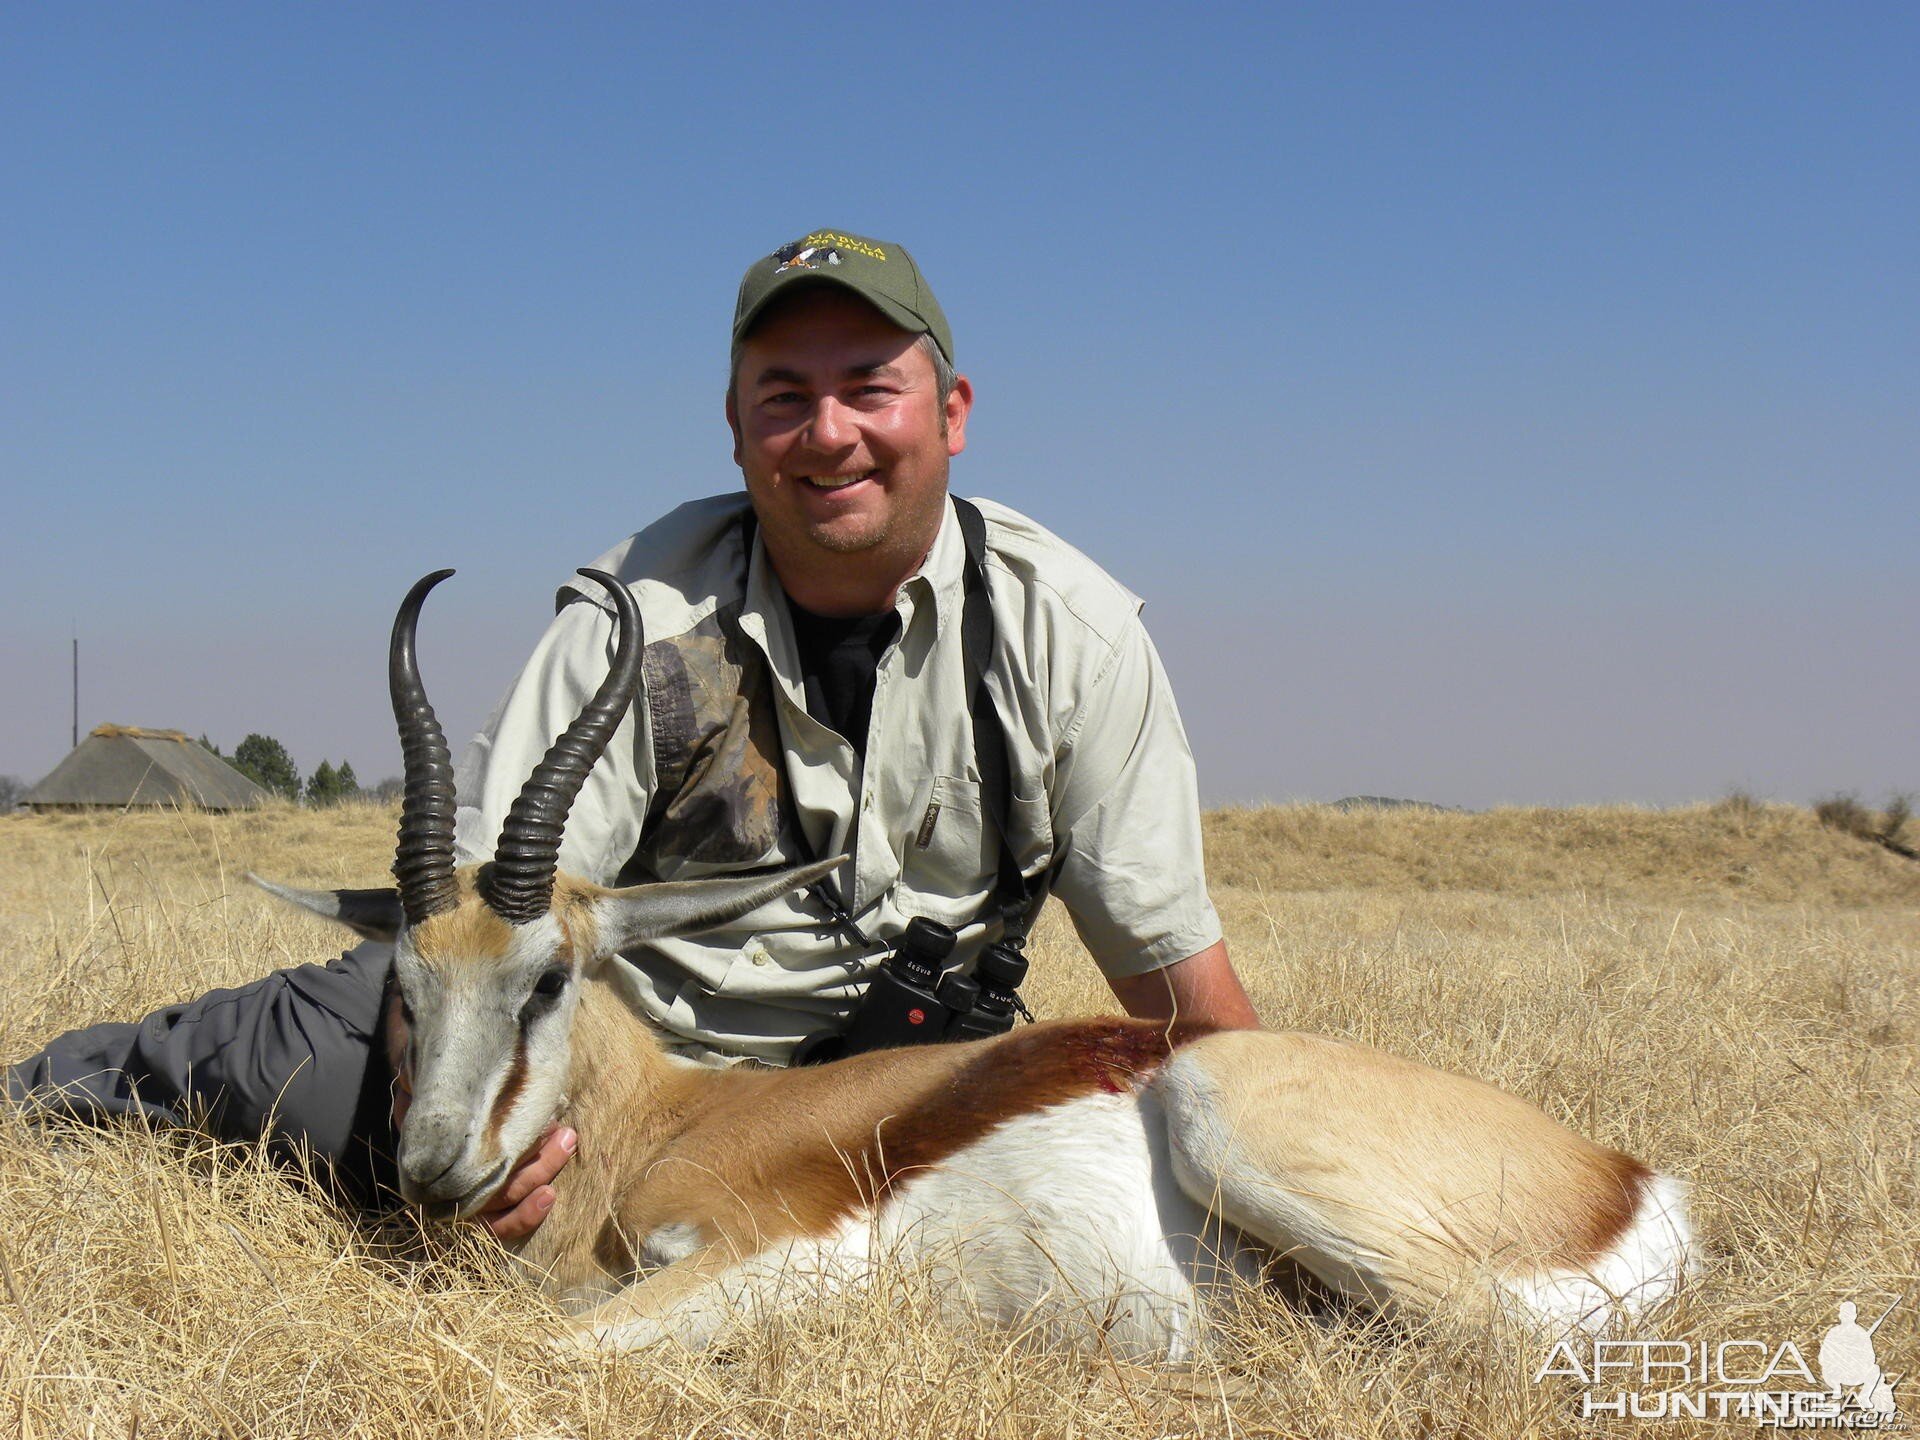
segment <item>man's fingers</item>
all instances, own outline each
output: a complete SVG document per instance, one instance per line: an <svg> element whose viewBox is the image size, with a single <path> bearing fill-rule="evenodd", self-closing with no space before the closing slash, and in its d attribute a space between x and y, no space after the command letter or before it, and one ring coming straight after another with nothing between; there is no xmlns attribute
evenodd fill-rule
<svg viewBox="0 0 1920 1440"><path fill-rule="evenodd" d="M503 1241L511 1242L527 1238L544 1222L554 1202L555 1194L551 1186L541 1185L510 1209L483 1216L482 1223L495 1237Z"/></svg>
<svg viewBox="0 0 1920 1440"><path fill-rule="evenodd" d="M552 1129L513 1173L493 1203L481 1216L482 1222L497 1239L510 1242L527 1238L545 1221L556 1199L551 1181L573 1157L578 1145L578 1135L569 1126Z"/></svg>
<svg viewBox="0 0 1920 1440"><path fill-rule="evenodd" d="M548 1186L574 1155L578 1144L577 1132L562 1125L548 1132L537 1147L517 1167L485 1213L490 1217L516 1211L540 1189ZM545 1209L541 1208L539 1217L544 1219ZM551 1206L551 1190L546 1205Z"/></svg>

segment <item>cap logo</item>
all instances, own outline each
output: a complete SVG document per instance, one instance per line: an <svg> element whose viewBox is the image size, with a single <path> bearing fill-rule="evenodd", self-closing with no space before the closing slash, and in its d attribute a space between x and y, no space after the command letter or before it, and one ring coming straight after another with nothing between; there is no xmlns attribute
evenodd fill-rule
<svg viewBox="0 0 1920 1440"><path fill-rule="evenodd" d="M805 270L818 269L821 265L836 266L842 263L842 257L837 248L815 244L810 236L808 240L798 241L782 247L773 253L773 257L783 262L772 272L776 275L792 270Z"/></svg>
<svg viewBox="0 0 1920 1440"><path fill-rule="evenodd" d="M822 257L829 264L839 264L844 257L840 252L849 252L884 263L889 257L880 245L838 232L817 231L774 252L774 258L783 261L776 273L792 268L814 268Z"/></svg>

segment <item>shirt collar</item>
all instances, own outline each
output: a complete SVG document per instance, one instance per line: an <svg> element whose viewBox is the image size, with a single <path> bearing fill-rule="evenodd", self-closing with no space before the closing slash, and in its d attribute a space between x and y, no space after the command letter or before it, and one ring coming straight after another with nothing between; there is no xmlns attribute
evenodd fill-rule
<svg viewBox="0 0 1920 1440"><path fill-rule="evenodd" d="M918 572L907 580L901 588L912 593L917 605L923 604L932 606L937 634L943 631L950 618L957 617L962 603L966 563L966 546L950 495L944 503L941 525L932 547Z"/></svg>

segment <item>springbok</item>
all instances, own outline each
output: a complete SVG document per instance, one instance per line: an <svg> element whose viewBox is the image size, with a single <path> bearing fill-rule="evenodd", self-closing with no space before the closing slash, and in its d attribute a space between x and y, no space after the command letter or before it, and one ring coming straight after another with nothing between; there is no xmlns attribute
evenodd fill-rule
<svg viewBox="0 0 1920 1440"><path fill-rule="evenodd" d="M927 1258L990 1318L1091 1335L1130 1355L1178 1359L1189 1352L1222 1282L1286 1256L1337 1293L1370 1307L1425 1310L1449 1295L1496 1301L1560 1327L1595 1327L1666 1297L1686 1274L1689 1231L1680 1184L1622 1153L1596 1145L1495 1087L1342 1040L1304 1033L1216 1032L1117 1017L1031 1024L995 1039L868 1053L806 1070L708 1069L670 1058L649 1026L598 979L610 956L650 939L713 928L832 870L837 860L786 871L609 889L558 874L557 852L568 810L637 689L643 643L634 599L611 575L583 569L614 597L619 635L608 678L536 768L508 814L491 863L456 869L451 755L420 680L413 642L421 603L446 570L415 584L394 622L388 676L406 764L394 889L271 892L394 945L413 1098L398 1135L401 1194L435 1218L470 1217L498 1190L519 1158L563 1115L585 1139L581 1157L560 1175L551 1217L517 1249L589 1342L630 1348L668 1337L701 1344L741 1311L857 1280L884 1253Z"/></svg>

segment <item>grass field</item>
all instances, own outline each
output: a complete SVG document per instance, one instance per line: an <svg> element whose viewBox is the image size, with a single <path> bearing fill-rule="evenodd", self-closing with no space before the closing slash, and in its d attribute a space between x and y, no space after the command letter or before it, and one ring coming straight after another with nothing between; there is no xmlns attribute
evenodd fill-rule
<svg viewBox="0 0 1920 1440"><path fill-rule="evenodd" d="M1210 875L1236 961L1269 1025L1345 1035L1499 1082L1588 1132L1690 1180L1707 1262L1699 1284L1645 1333L1691 1339L1793 1341L1811 1362L1841 1299L1856 1299L1864 1322L1904 1297L1874 1338L1911 1428L1920 1400L1920 865L1825 828L1804 810L1732 802L1677 811L1338 812L1309 806L1219 812L1209 816ZM1415 1328L1303 1317L1256 1296L1236 1330L1188 1373L1154 1376L1093 1355L1055 1355L936 1317L911 1282L766 1323L706 1356L574 1357L542 1345L553 1315L472 1232L418 1237L403 1220L367 1229L284 1179L256 1154L131 1131L44 1133L0 1113L10 1160L0 1177L0 1433L33 1436L950 1436L1503 1436L1689 1433L1692 1423L1578 1418L1584 1386L1563 1377L1533 1383L1547 1352L1536 1336L1443 1320ZM0 951L7 965L0 1056L17 1059L63 1031L337 952L338 936L241 885L247 868L302 884L379 884L391 854L392 812L352 807L239 816L9 817L0 821ZM1031 999L1048 1016L1112 1008L1060 916L1050 913L1038 936Z"/></svg>

